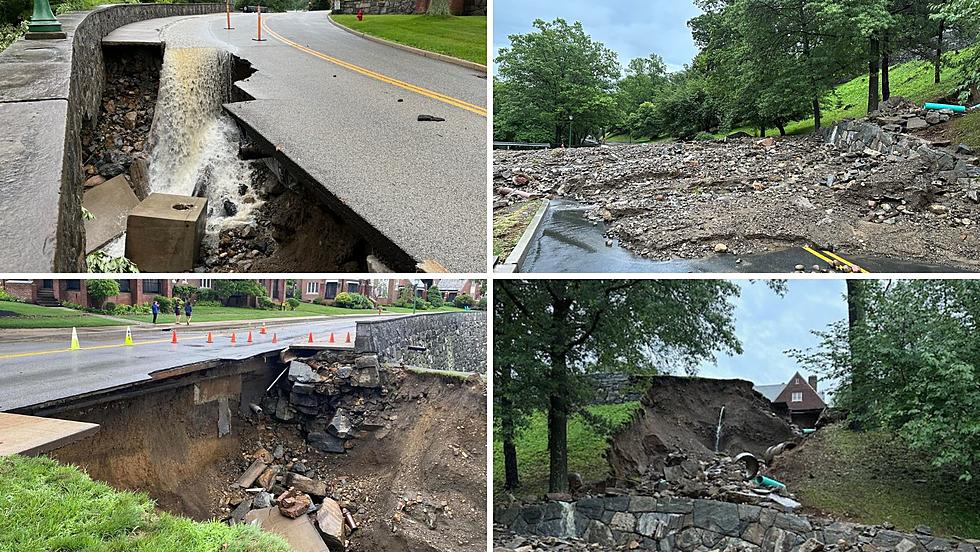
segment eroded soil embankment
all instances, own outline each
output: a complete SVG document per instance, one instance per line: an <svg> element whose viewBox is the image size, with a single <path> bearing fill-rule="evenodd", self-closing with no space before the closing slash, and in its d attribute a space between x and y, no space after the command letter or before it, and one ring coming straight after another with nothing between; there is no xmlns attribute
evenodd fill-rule
<svg viewBox="0 0 980 552"><path fill-rule="evenodd" d="M247 375L230 401L231 434L218 438L219 401L195 404L194 386L152 393L91 408L57 413L58 417L99 423L103 427L98 435L55 452L55 458L81 466L94 478L120 488L147 492L165 510L199 519L227 516L237 491L231 486L248 466L256 449L281 450L290 464L302 463L306 476L325 482L333 495L352 512L360 527L351 538L352 551L485 551L486 518L486 386L482 382L413 374L398 369L390 370L381 414L382 426L359 434L345 454L329 454L316 451L305 442L299 424L282 423L264 415L252 417L248 403L260 402L265 388L282 368L274 366L260 375ZM426 516L433 506L444 512L431 530Z"/></svg>
<svg viewBox="0 0 980 552"><path fill-rule="evenodd" d="M722 380L667 376L651 377L649 387L641 400L642 408L613 436L607 456L613 479L643 478L646 474L661 474L670 452L681 452L689 458L713 459L720 413L724 406L718 450L733 456L747 451L761 458L766 448L795 437L789 424L773 412L770 402L753 390L750 382L739 380Z"/></svg>

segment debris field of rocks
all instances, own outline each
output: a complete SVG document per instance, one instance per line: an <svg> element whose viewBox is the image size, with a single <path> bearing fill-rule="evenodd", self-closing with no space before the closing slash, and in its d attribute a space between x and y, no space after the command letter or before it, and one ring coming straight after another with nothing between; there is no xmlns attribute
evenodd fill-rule
<svg viewBox="0 0 980 552"><path fill-rule="evenodd" d="M369 459L346 459L347 453L365 439L371 443L387 437L400 422L397 405L421 403L426 399L399 390L408 376L403 368L379 365L377 355L357 355L351 352L321 351L315 357L290 360L276 385L259 403L249 405L256 417L256 432L242 442L242 458L231 461L223 470L232 482L217 500L214 516L231 524L247 523L273 515L306 520L316 528L330 550L377 550L379 536L366 534L381 530L395 535L415 531L425 543L426 533L447 534L457 542L464 536L454 535L474 513L460 510L465 505L416 487L415 491L393 488L371 474L372 468L384 469L380 466L357 466L366 462L386 464L375 452L368 451ZM459 444L449 443L458 461L466 465L479 457ZM483 532L468 538L482 539Z"/></svg>
<svg viewBox="0 0 980 552"><path fill-rule="evenodd" d="M919 138L914 133L944 128L955 115L949 111L925 111L898 96L882 104L880 110L858 121L847 121L810 135L757 139L740 137L723 140L527 151L494 151L495 208L538 197L562 197L595 206L589 217L597 224L605 223L607 236L641 257L657 260L701 258L714 254L745 256L799 245L859 255L899 258L969 268L980 264L977 205L980 200L980 162L969 146Z"/></svg>

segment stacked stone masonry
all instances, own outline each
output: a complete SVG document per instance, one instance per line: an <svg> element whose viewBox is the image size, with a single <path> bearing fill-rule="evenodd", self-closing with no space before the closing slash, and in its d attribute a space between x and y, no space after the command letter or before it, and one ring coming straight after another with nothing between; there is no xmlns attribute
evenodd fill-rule
<svg viewBox="0 0 980 552"><path fill-rule="evenodd" d="M408 316L385 320L358 322L355 349L362 353L376 353L382 363L398 363L428 369L484 373L487 369L487 314L483 311L472 311Z"/></svg>
<svg viewBox="0 0 980 552"><path fill-rule="evenodd" d="M411 14L424 12L428 4L425 0L338 0L339 7L335 13L352 14L362 11L366 14ZM487 15L487 0L464 0L462 8L462 15Z"/></svg>
<svg viewBox="0 0 980 552"><path fill-rule="evenodd" d="M751 552L813 552L825 545L845 548L844 544L858 547L863 552L977 552L976 543L936 537L926 531L909 534L879 527L845 522L813 519L759 506L701 499L678 498L658 499L649 496L616 496L584 498L572 503L552 502L522 506L515 505L495 513L495 523L506 526L515 534L576 538L607 548L638 543L639 549L666 552L702 552L719 549L732 549Z"/></svg>

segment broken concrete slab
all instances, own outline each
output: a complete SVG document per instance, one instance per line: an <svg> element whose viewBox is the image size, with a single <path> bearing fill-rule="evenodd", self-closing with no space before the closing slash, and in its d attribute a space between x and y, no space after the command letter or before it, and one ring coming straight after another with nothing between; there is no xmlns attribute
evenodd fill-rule
<svg viewBox="0 0 980 552"><path fill-rule="evenodd" d="M313 523L308 516L302 516L298 518L292 519L282 515L277 508L269 508L252 510L245 517L245 522L257 526L266 531L277 534L283 537L295 552L332 552L324 542Z"/></svg>
<svg viewBox="0 0 980 552"><path fill-rule="evenodd" d="M256 459L252 463L237 481L237 485L242 488L246 488L251 487L258 477L265 471L267 464L260 459Z"/></svg>
<svg viewBox="0 0 980 552"><path fill-rule="evenodd" d="M325 498L316 515L317 524L323 536L325 542L332 552L342 552L345 550L346 530L342 508L337 502L329 498Z"/></svg>
<svg viewBox="0 0 980 552"><path fill-rule="evenodd" d="M140 204L140 200L133 192L125 176L119 175L97 186L87 188L84 193L83 200L83 207L93 215L93 219L84 221L86 237L86 243L85 252L89 253L103 246L126 231L127 219L131 212Z"/></svg>
<svg viewBox="0 0 980 552"><path fill-rule="evenodd" d="M326 497L328 493L326 482L319 481L294 473L288 473L284 482L287 487L291 487L298 491L319 497Z"/></svg>
<svg viewBox="0 0 980 552"><path fill-rule="evenodd" d="M153 193L131 212L127 224L126 256L145 272L189 272L193 270L198 258L205 229L208 202L206 198Z"/></svg>
<svg viewBox="0 0 980 552"><path fill-rule="evenodd" d="M253 498L249 498L243 501L230 513L230 524L234 525L241 522L252 508L253 502Z"/></svg>
<svg viewBox="0 0 980 552"><path fill-rule="evenodd" d="M310 366L297 360L293 360L289 365L289 369L287 377L290 381L309 384L319 382L320 378L313 370Z"/></svg>
<svg viewBox="0 0 980 552"><path fill-rule="evenodd" d="M231 413L228 398L223 397L218 400L219 417L218 420L218 434L219 438L229 434L231 431Z"/></svg>
<svg viewBox="0 0 980 552"><path fill-rule="evenodd" d="M150 195L151 191L149 183L149 175L148 160L142 157L135 157L129 169L130 181L130 185L134 193L141 201L146 199Z"/></svg>

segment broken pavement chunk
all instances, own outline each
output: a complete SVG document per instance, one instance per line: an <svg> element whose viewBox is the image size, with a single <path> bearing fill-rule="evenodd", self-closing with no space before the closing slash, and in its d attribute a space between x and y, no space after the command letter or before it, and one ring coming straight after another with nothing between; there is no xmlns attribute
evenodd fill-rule
<svg viewBox="0 0 980 552"><path fill-rule="evenodd" d="M310 496L296 489L291 489L284 492L277 497L278 507L281 514L287 517L295 519L307 513L313 504L312 500Z"/></svg>
<svg viewBox="0 0 980 552"><path fill-rule="evenodd" d="M324 497L328 494L326 483L319 481L294 473L288 473L285 480L285 485L301 492L320 497Z"/></svg>
<svg viewBox="0 0 980 552"><path fill-rule="evenodd" d="M291 381L301 383L315 383L321 380L319 377L310 366L294 359L289 366L288 379Z"/></svg>
<svg viewBox="0 0 980 552"><path fill-rule="evenodd" d="M296 519L291 519L282 515L277 508L266 508L250 511L245 518L245 522L251 525L256 525L266 531L277 534L283 537L295 552L334 552L323 541L313 523L308 516L302 516Z"/></svg>
<svg viewBox="0 0 980 552"><path fill-rule="evenodd" d="M418 121L423 122L427 121L432 122L442 122L446 120L440 117L424 114L419 114L418 117Z"/></svg>
<svg viewBox="0 0 980 552"><path fill-rule="evenodd" d="M376 355L363 355L355 359L355 368L350 379L350 384L355 387L359 387L376 388L381 386L379 373L380 365Z"/></svg>
<svg viewBox="0 0 980 552"><path fill-rule="evenodd" d="M335 501L326 497L316 515L317 524L323 536L325 542L332 552L343 552L345 549L345 526L343 512L339 504Z"/></svg>
<svg viewBox="0 0 980 552"><path fill-rule="evenodd" d="M247 488L251 486L267 467L266 463L260 459L256 459L242 475L236 483L240 488Z"/></svg>

